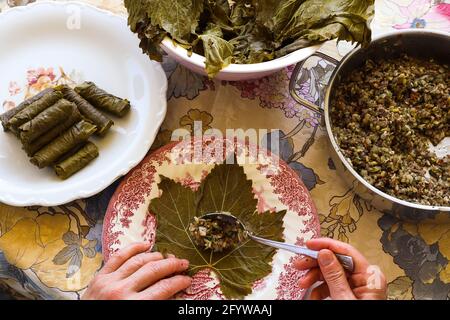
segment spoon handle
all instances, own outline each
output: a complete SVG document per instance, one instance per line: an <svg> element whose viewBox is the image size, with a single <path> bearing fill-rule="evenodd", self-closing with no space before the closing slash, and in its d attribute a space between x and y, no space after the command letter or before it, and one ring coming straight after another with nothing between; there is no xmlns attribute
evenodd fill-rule
<svg viewBox="0 0 450 320"><path fill-rule="evenodd" d="M265 245L276 248L303 255L316 259L318 258L318 251L311 250L307 248L275 241L262 238L249 234L252 240ZM336 256L346 271L354 272L354 265L353 258L349 256L338 254Z"/></svg>

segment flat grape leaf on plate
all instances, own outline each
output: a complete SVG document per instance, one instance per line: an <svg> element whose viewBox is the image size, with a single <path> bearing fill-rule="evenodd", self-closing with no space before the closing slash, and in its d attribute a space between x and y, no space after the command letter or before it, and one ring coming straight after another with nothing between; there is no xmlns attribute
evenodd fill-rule
<svg viewBox="0 0 450 320"><path fill-rule="evenodd" d="M286 211L274 213L266 212L261 214L256 211L257 201L252 191L252 181L248 180L242 167L236 164L232 165L223 164L215 167L202 183L198 191L194 191L165 177L161 177L159 188L162 192L161 197L151 200L150 211L156 215L158 223L156 239L156 249L164 253L170 253L190 261L189 273L193 275L203 269L210 269L219 277L221 290L225 297L229 299L240 299L251 293L254 282L264 278L271 273L272 269L271 263L276 249L247 240L234 249L220 253L215 253L197 248L194 243L188 230L190 224L195 216L199 217L207 213L222 212L230 212L246 224L249 229L259 236L278 241L283 241L283 221Z"/></svg>

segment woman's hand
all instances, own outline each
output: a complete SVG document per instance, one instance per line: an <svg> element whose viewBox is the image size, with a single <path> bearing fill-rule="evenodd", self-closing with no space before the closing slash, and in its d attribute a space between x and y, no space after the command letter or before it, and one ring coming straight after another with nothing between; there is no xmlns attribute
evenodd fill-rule
<svg viewBox="0 0 450 320"><path fill-rule="evenodd" d="M378 267L370 265L364 256L351 245L327 238L311 240L307 242L307 247L313 250L320 251L318 260L305 257L294 262L295 267L299 270L310 270L307 274L300 282L301 288L309 288L317 282L322 281L325 282L312 291L310 299L315 300L322 300L329 297L335 300L350 300L354 299L363 300L383 300L387 298L387 287L385 277ZM344 254L350 256L354 259L355 269L351 274L345 271L337 259L334 253Z"/></svg>
<svg viewBox="0 0 450 320"><path fill-rule="evenodd" d="M148 252L150 248L150 244L146 243L133 244L114 255L110 259L92 281L82 299L89 300L161 300L168 299L191 285L191 278L178 274L187 270L189 265L188 260L181 260L174 257L164 258L162 254Z"/></svg>

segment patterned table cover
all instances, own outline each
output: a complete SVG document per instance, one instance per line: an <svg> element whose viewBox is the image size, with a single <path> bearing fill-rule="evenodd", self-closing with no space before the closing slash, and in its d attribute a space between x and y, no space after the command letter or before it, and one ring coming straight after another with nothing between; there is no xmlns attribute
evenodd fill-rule
<svg viewBox="0 0 450 320"><path fill-rule="evenodd" d="M169 112L152 151L167 143L174 129L182 127L192 130L194 121L203 121L204 129L249 128L280 129L282 158L301 176L313 196L319 212L323 235L350 243L363 252L371 262L383 270L389 281L389 299L450 299L450 224L445 216L421 217L418 223L405 222L371 208L339 179L327 150L327 137L319 118L300 105L290 94L290 87L314 103L323 103L324 88L334 68L325 61L312 58L302 72L295 74L293 66L261 80L236 83L212 81L192 73L169 59L163 63L169 81ZM101 193L91 198L52 208L40 207L14 208L0 203L0 299L9 296L28 299L79 299L94 274L102 265L101 233L103 217L110 198L119 183L115 183ZM376 0L376 17L373 23L374 34L378 34L395 29L414 28L430 28L450 32L450 1L414 0ZM25 89L39 89L40 85L64 76L51 69L45 68L29 71L27 88L22 88L13 82L9 88L0 88L14 95ZM87 2L126 16L126 11L121 0L89 0ZM333 43L324 46L322 50L339 58L348 51L347 46ZM28 0L0 0L0 10L33 2ZM8 101L2 107L8 109Z"/></svg>

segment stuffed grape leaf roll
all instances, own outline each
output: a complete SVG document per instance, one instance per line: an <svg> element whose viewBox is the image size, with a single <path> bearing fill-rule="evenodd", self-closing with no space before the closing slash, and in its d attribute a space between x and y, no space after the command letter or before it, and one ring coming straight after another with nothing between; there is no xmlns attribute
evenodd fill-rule
<svg viewBox="0 0 450 320"><path fill-rule="evenodd" d="M27 122L33 119L42 112L63 98L62 92L55 91L53 88L52 90L45 94L38 100L34 102L25 108L10 119L8 123L8 127L14 131L17 131L18 128Z"/></svg>
<svg viewBox="0 0 450 320"><path fill-rule="evenodd" d="M61 99L54 105L45 110L33 119L23 125L19 129L19 137L23 144L26 144L32 142L47 132L55 127L59 124L63 123L66 119L70 117L73 111L74 104L64 99Z"/></svg>
<svg viewBox="0 0 450 320"><path fill-rule="evenodd" d="M85 82L75 88L75 91L88 101L95 107L104 111L109 112L117 116L122 117L126 115L129 111L131 107L130 101L118 97L108 93L102 89L98 87L92 82Z"/></svg>
<svg viewBox="0 0 450 320"><path fill-rule="evenodd" d="M58 164L54 165L54 169L58 177L65 180L86 167L90 163L99 156L99 151L97 146L91 142L87 142L86 144L74 153L70 155L60 162Z"/></svg>
<svg viewBox="0 0 450 320"><path fill-rule="evenodd" d="M9 122L13 117L26 108L32 104L37 101L45 95L53 90L53 89L49 88L42 91L36 95L24 101L16 107L0 115L0 119L5 132L10 130L9 129Z"/></svg>
<svg viewBox="0 0 450 320"><path fill-rule="evenodd" d="M82 120L82 117L77 107L73 104L71 104L71 115L61 123L32 142L26 143L23 144L23 148L27 154L31 157L35 155L38 151L51 142L61 134L70 128L75 124Z"/></svg>
<svg viewBox="0 0 450 320"><path fill-rule="evenodd" d="M56 88L61 91L66 99L76 104L79 110L83 116L97 126L97 134L103 137L114 124L114 122L97 109L90 103L81 96L74 90L70 87L66 85L63 85Z"/></svg>
<svg viewBox="0 0 450 320"><path fill-rule="evenodd" d="M40 168L44 168L53 165L66 154L88 140L96 131L96 126L84 120L82 120L66 131L58 137L35 154L31 160L31 162Z"/></svg>

